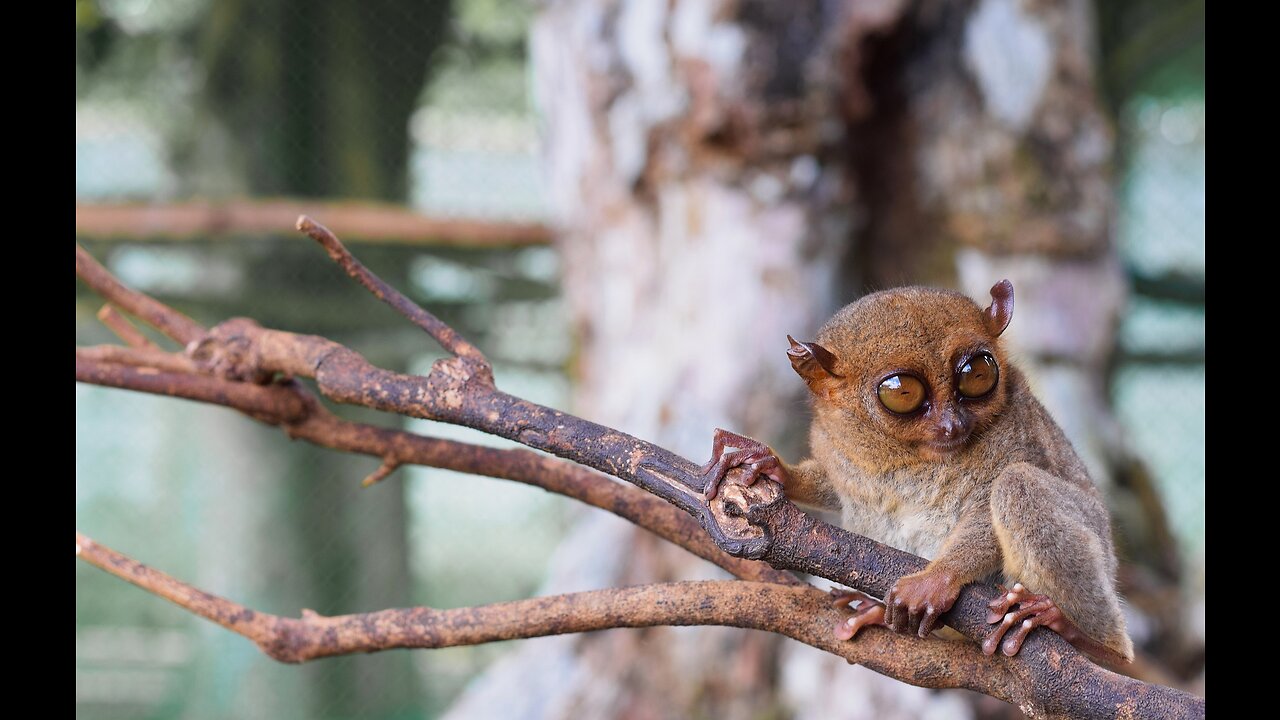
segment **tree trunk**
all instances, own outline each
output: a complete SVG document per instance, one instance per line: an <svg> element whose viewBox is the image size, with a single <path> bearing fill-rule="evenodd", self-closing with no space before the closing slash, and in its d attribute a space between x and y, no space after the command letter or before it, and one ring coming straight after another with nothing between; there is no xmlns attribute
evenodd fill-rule
<svg viewBox="0 0 1280 720"><path fill-rule="evenodd" d="M418 105L433 53L445 42L452 2L445 0L407 5L399 0L368 0L358 3L287 0L270 4L233 0L213 4L191 40L204 75L202 85L203 121L184 136L176 149L178 166L207 169L188 181L197 194L248 193L373 199L403 201L407 195L410 115ZM217 168L230 177L211 177L207 168Z"/></svg>
<svg viewBox="0 0 1280 720"><path fill-rule="evenodd" d="M1086 3L1028 7L1011 0L972 3L676 2L560 0L543 7L532 38L537 94L546 122L548 182L561 235L566 289L579 335L577 412L700 459L709 455L711 430L719 425L767 440L792 460L803 456L802 386L784 357L787 333L807 340L834 309L867 289L916 281L961 285L978 297L1006 274L1016 283L1019 311L1013 340L1033 361L1054 360L1053 372L1041 372L1051 398L1080 402L1079 412L1053 403L1072 431L1087 427L1102 409L1100 373L1110 350L1111 326L1121 295L1109 242L1111 141L1093 93L1090 17ZM699 628L609 632L523 646L479 681L454 709L454 716L599 717L915 716L934 711L957 717L970 711L962 695L906 687L792 644L733 630ZM576 531L592 536L591 576L557 572L547 591L710 574L710 569L639 533L595 517Z"/></svg>

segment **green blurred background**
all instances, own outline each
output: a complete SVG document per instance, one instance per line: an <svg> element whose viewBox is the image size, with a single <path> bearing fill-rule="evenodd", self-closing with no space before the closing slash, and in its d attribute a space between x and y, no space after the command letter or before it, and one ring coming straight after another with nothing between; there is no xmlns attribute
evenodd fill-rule
<svg viewBox="0 0 1280 720"><path fill-rule="evenodd" d="M312 197L398 202L428 216L476 223L497 239L480 247L443 236L352 242L365 264L460 329L492 357L505 390L544 404L567 408L574 341L557 288L560 261L553 246L521 240L517 232L548 218L538 159L538 119L531 105L525 40L534 5L516 0L351 3L77 0L76 187L78 209L139 202L154 206L194 200L231 204L257 198ZM77 384L77 527L88 535L182 579L264 611L294 615L304 606L328 614L421 604L448 607L527 597L536 592L552 551L579 510L564 499L510 483L410 467L368 491L358 486L377 461L316 449L226 410ZM1118 415L1159 484L1198 598L1203 604L1205 529L1205 106L1203 33L1160 35L1150 27L1204 5L1127 2L1100 10L1104 87L1115 115L1120 153L1118 235L1134 293L1123 320L1111 387ZM83 564L77 564L76 715L97 718L399 718L437 715L506 645L343 658L297 667L274 664L247 642ZM288 233L289 217L276 233L194 231L177 235L78 226L79 241L125 281L210 324L241 314L284 329L321 334L348 345L383 367L422 371L439 354L421 334L342 276L316 248ZM101 303L77 285L77 345L113 341L93 317ZM494 445L502 442L457 428L403 420L407 429ZM398 420L343 410L345 415L388 424Z"/></svg>

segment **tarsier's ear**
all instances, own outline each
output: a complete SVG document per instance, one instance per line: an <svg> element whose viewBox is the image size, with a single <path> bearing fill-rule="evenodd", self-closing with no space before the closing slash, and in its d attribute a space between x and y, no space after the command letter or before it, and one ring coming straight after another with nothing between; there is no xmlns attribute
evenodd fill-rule
<svg viewBox="0 0 1280 720"><path fill-rule="evenodd" d="M817 343L802 343L787 335L790 346L787 353L793 368L806 383L815 394L825 395L832 390L841 376L834 371L836 358L832 353Z"/></svg>
<svg viewBox="0 0 1280 720"><path fill-rule="evenodd" d="M1014 292L1012 283L1008 279L1004 279L992 286L990 293L993 299L991 305L987 307L984 313L984 325L993 337L997 337L1006 329L1012 318L1014 303Z"/></svg>

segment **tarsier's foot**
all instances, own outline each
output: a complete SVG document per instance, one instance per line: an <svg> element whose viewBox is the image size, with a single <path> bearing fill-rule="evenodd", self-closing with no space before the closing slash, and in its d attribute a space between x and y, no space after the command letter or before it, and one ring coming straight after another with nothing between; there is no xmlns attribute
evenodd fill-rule
<svg viewBox="0 0 1280 720"><path fill-rule="evenodd" d="M1015 583L1011 589L1000 586L1002 594L988 604L987 622L993 624L999 623L983 643L983 652L988 655L994 654L998 647L1006 656L1013 656L1020 650L1028 634L1036 627L1047 627L1081 650L1100 660L1123 664L1127 659L1083 633L1077 627L1047 595L1033 594L1020 583Z"/></svg>
<svg viewBox="0 0 1280 720"><path fill-rule="evenodd" d="M1048 596L1030 593L1021 583L1015 583L1012 589L999 586L1002 594L988 604L987 623L1000 623L983 642L983 653L993 655L999 647L1008 656L1013 656L1019 651L1027 635L1037 626L1047 626L1061 634L1062 630L1054 625L1061 626L1065 619L1061 612Z"/></svg>
<svg viewBox="0 0 1280 720"><path fill-rule="evenodd" d="M855 590L849 590L831 589L834 607L847 607L855 601L859 603L857 608L853 609L853 615L840 621L834 628L834 635L841 640L851 640L863 627L870 625L884 625L885 605L880 601L862 592Z"/></svg>
<svg viewBox="0 0 1280 720"><path fill-rule="evenodd" d="M762 476L784 485L789 481L787 472L781 461L767 445L746 437L717 428L713 438L712 458L702 469L705 482L704 493L707 500L713 499L718 493L719 487L730 470L741 467L746 469L742 483L751 486ZM727 453L725 448L736 448Z"/></svg>

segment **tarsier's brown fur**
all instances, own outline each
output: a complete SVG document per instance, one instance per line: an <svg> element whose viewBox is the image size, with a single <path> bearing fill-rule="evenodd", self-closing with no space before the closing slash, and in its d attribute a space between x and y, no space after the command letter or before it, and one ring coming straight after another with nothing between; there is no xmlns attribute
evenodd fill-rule
<svg viewBox="0 0 1280 720"><path fill-rule="evenodd" d="M797 502L840 513L844 528L932 560L924 571L901 579L894 591L923 605L950 607L963 584L990 579L1048 595L1075 626L1116 660L1134 657L1115 586L1116 563L1107 510L1100 494L1063 432L1033 395L1024 376L1012 365L999 337L1012 313L1012 287L1006 282L993 287L994 304L986 310L959 293L922 287L903 288L868 295L841 310L822 327L814 345L793 342L792 362L812 390L814 415L810 436L812 457L796 465L783 465L787 495ZM919 412L902 417L886 409L876 394L881 380L902 371L926 381L929 399ZM957 390L957 370L970 356L990 352L1000 368L996 387L981 399L963 398Z"/></svg>

